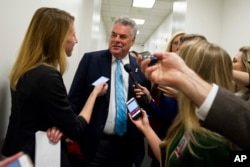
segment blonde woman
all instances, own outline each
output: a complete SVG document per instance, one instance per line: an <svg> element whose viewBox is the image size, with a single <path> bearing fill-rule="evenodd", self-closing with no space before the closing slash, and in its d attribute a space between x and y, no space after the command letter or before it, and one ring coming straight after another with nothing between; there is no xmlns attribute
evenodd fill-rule
<svg viewBox="0 0 250 167"><path fill-rule="evenodd" d="M199 120L195 114L195 104L187 97L183 94L179 92L178 98L179 110L178 115L169 129L165 139L163 141L159 139L150 126L144 110L143 114L144 114L143 118L136 121L132 120L139 129L143 132L155 155L160 162L162 167L183 166L198 166L196 167L205 166L229 166L229 153L232 148L231 143L223 137L216 133L206 129L200 126ZM229 90L233 91L232 65L230 57L226 51L219 47L204 40L194 40L183 44L179 52L179 54L190 68L196 72L203 79L210 83L215 83Z"/></svg>
<svg viewBox="0 0 250 167"><path fill-rule="evenodd" d="M240 71L250 73L250 46L244 46L240 48L238 53L234 56L233 61L233 70L238 71ZM235 92L236 90L236 95L240 96L241 97L246 100L248 100L250 96L250 89L246 87L245 86L238 83L236 83Z"/></svg>
<svg viewBox="0 0 250 167"><path fill-rule="evenodd" d="M176 102L177 91L174 89L170 87L160 85L152 83L152 87L150 92L146 87L141 86L137 89L135 89L135 91L137 98L141 98L141 94L146 94L149 104L152 109L152 111L150 114L150 124L159 137L159 138L163 139L165 137L167 130L171 124L177 113L178 109L177 100ZM181 37L186 33L181 31L174 34L169 41L167 45L166 51L169 52L177 52L179 49L181 45ZM148 154L152 159L150 166L151 167L159 167L160 165L158 161L155 156L154 156L150 147L148 147Z"/></svg>
<svg viewBox="0 0 250 167"><path fill-rule="evenodd" d="M74 17L65 11L55 8L42 7L36 10L28 28L15 63L10 74L10 82L12 103L11 112L6 138L2 150L3 155L8 157L20 151L28 154L34 162L35 140L35 133L38 131L46 131L50 128L55 126L67 137L74 139L82 138L90 119L95 101L98 96L103 96L106 92L108 85L101 83L94 88L78 116L73 111L67 97L67 93L62 76L66 69L67 61L67 57L71 57L74 46L77 42L76 33L74 25ZM67 146L64 140L62 140L61 157L61 167L71 166L67 154Z"/></svg>
<svg viewBox="0 0 250 167"><path fill-rule="evenodd" d="M181 37L186 34L185 32L181 31L179 32L175 32L177 33L173 34L168 43L166 48L166 52L178 52L179 49L182 43L181 41Z"/></svg>

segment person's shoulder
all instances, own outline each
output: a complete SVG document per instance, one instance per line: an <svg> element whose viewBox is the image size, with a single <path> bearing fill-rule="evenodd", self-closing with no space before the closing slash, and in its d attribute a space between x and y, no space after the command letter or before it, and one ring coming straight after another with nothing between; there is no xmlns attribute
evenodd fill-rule
<svg viewBox="0 0 250 167"><path fill-rule="evenodd" d="M43 75L41 74L51 73L55 73L60 74L58 70L51 66L47 65L40 65L38 66L31 71L34 73L39 74Z"/></svg>
<svg viewBox="0 0 250 167"><path fill-rule="evenodd" d="M109 50L107 49L103 50L102 50L87 52L83 55L86 56L93 56L94 55L95 56L107 54L111 54Z"/></svg>
<svg viewBox="0 0 250 167"><path fill-rule="evenodd" d="M41 87L51 87L51 85L59 85L62 83L63 83L62 75L60 73L57 69L47 65L39 65L26 73L23 77L22 79L22 83L26 84L28 86L33 87L33 86L39 89L41 89Z"/></svg>
<svg viewBox="0 0 250 167"><path fill-rule="evenodd" d="M59 71L56 69L50 66L46 65L40 65L30 71L28 75L32 78L36 78L42 81L45 80L47 80L49 78L57 78L57 79L62 77Z"/></svg>

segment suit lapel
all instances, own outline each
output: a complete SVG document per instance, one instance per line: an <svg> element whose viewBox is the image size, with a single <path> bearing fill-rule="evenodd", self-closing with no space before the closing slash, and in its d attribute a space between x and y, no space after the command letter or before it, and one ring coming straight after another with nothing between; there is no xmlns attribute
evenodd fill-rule
<svg viewBox="0 0 250 167"><path fill-rule="evenodd" d="M109 78L109 81L107 82L109 86L107 92L106 96L107 100L108 101L109 101L110 93L111 77L111 60L112 56L110 52L108 51L110 50L106 50L104 54L100 55L100 58L98 64L101 70L101 75L106 77Z"/></svg>

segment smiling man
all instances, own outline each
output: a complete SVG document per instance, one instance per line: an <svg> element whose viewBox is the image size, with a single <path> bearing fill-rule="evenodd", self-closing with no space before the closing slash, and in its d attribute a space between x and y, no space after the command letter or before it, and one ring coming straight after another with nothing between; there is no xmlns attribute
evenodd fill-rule
<svg viewBox="0 0 250 167"><path fill-rule="evenodd" d="M69 98L75 113L79 113L82 106L85 104L86 100L93 88L90 85L102 76L109 78L108 83L109 87L105 96L100 97L96 101L91 119L88 126L85 137L79 142L82 154L86 159L87 167L107 166L112 167L132 167L134 163L135 167L140 167L145 154L144 141L142 133L129 121L127 114L126 101L135 96L133 88L133 83L128 74L123 67L124 64L130 64L130 65L138 83L150 89L151 84L140 70L135 58L129 54L129 50L134 44L136 37L137 29L137 25L132 19L125 17L119 17L114 21L109 41L109 48L110 49L85 53L76 72L69 94ZM116 129L117 124L117 112L125 115L123 120L121 121L123 125L122 132ZM122 86L119 90L117 87L118 81L116 81L116 77L119 70L120 79ZM120 102L116 102L121 96L123 97ZM115 94L120 91L120 95Z"/></svg>

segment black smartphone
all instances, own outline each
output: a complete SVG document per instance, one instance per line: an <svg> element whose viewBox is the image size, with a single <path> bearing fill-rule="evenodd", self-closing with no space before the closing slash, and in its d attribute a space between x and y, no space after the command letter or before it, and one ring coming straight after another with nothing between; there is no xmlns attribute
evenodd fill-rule
<svg viewBox="0 0 250 167"><path fill-rule="evenodd" d="M149 58L150 58L150 62L149 66L153 65L159 60L148 51L145 51L138 54L142 55L143 60Z"/></svg>
<svg viewBox="0 0 250 167"><path fill-rule="evenodd" d="M127 102L127 106L129 113L130 114L131 114L133 120L134 118L134 120L140 117L142 113L141 110L141 109L136 99L134 97L132 98L128 101Z"/></svg>

